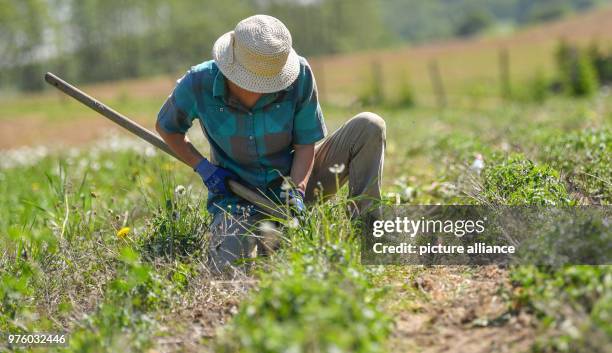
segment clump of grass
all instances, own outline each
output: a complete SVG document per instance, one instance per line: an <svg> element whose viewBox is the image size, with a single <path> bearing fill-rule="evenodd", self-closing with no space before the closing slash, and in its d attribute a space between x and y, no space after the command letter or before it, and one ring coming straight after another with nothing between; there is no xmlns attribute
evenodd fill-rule
<svg viewBox="0 0 612 353"><path fill-rule="evenodd" d="M262 273L259 291L244 303L220 338L217 348L219 352L247 352L328 351L374 352L384 351L384 343L390 331L389 318L379 309L379 301L383 293L380 289L373 287L369 278L359 262L356 232L343 210L345 203L335 206L319 206L303 221L300 227L288 230L288 242L275 256L275 261Z"/></svg>
<svg viewBox="0 0 612 353"><path fill-rule="evenodd" d="M599 81L597 75L597 71L587 52L580 48L571 46L567 43L562 41L557 48L556 57L559 74L559 78L564 91L568 94L579 97L582 96L589 96L595 93L599 86Z"/></svg>
<svg viewBox="0 0 612 353"><path fill-rule="evenodd" d="M519 91L514 93L512 98L519 102L526 102L541 103L550 98L553 93L554 80L546 76L542 69L538 69L532 76L526 80Z"/></svg>
<svg viewBox="0 0 612 353"><path fill-rule="evenodd" d="M610 324L610 309L612 305L612 268L608 266L567 266L550 272L534 266L515 267L511 273L511 278L515 287L512 297L514 309L527 310L535 314L550 334L540 336L533 349L536 352L575 352L579 353L604 352L611 346L612 328Z"/></svg>
<svg viewBox="0 0 612 353"><path fill-rule="evenodd" d="M564 184L561 180L557 171L549 166L536 164L520 154L513 154L505 161L490 168L485 169L483 183L483 191L481 195L486 202L510 205L539 205L543 206L562 205L573 205Z"/></svg>
<svg viewBox="0 0 612 353"><path fill-rule="evenodd" d="M397 101L395 103L397 107L410 108L414 107L416 105L416 101L414 89L410 81L410 79L407 73L402 74L402 79L399 86L398 93Z"/></svg>
<svg viewBox="0 0 612 353"><path fill-rule="evenodd" d="M612 163L612 131L606 127L601 129L588 129L569 133L559 136L554 136L548 139L541 150L540 157L557 169L567 174L568 181L572 187L589 196L597 203L611 204L612 200L612 181L610 170Z"/></svg>
<svg viewBox="0 0 612 353"><path fill-rule="evenodd" d="M173 259L200 258L205 251L208 239L206 235L209 223L209 215L205 210L205 205L200 197L193 202L191 191L179 184L172 193L164 193L163 206L158 207L154 210L151 218L147 221L145 229L137 239L138 246L144 257L150 260L158 258Z"/></svg>
<svg viewBox="0 0 612 353"><path fill-rule="evenodd" d="M539 317L542 329L546 330L547 334L541 336L532 348L536 352L604 352L606 347L610 345L609 309L612 305L612 268L608 266L562 266L546 262L543 266L516 266L510 269L514 287L511 297L514 310L526 310L534 313ZM556 170L549 166L539 166L519 155L513 155L508 160L489 169L485 174L483 193L489 201L503 204L532 206L537 205L569 206L573 204ZM591 252L600 250L605 252L610 239L601 238L601 234L609 234L609 226L598 220L581 217L567 220L567 213L561 223L550 222L553 226L541 230L544 234L538 237L542 244L536 244L536 248L550 250L562 256L570 252L575 260L581 253L601 256ZM579 229L581 233L585 233L589 239L576 238L576 234L566 231ZM537 258L533 258L532 263L543 263ZM538 256L532 253L526 256Z"/></svg>
<svg viewBox="0 0 612 353"><path fill-rule="evenodd" d="M142 261L138 253L128 245L119 249L117 275L106 287L103 301L97 306L96 310L85 318L78 328L71 333L70 344L66 351L87 352L125 350L124 342L129 341L130 351L141 351L151 346L149 333L156 323L147 315L151 312L170 305L171 301L184 287L181 283L175 285L172 280L172 276L165 277L169 269L155 269Z"/></svg>

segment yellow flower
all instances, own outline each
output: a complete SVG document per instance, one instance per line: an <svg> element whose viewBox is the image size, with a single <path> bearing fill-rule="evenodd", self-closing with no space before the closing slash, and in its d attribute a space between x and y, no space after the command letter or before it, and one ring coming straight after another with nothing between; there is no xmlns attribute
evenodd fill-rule
<svg viewBox="0 0 612 353"><path fill-rule="evenodd" d="M117 237L122 238L126 237L130 231L130 228L128 227L122 227L117 233Z"/></svg>

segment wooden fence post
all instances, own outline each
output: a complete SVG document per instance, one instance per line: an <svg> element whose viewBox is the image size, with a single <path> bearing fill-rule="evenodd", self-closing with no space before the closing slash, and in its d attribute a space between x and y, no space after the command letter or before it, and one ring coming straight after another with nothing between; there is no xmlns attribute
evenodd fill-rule
<svg viewBox="0 0 612 353"><path fill-rule="evenodd" d="M433 89L436 96L436 100L439 108L445 108L447 105L447 101L445 89L443 83L438 65L436 60L431 60L429 63L429 71L430 77L432 84Z"/></svg>
<svg viewBox="0 0 612 353"><path fill-rule="evenodd" d="M371 71L372 69L372 78L371 95L372 93L371 101L375 104L382 104L384 101L384 86L382 70L380 62L376 60L372 62Z"/></svg>
<svg viewBox="0 0 612 353"><path fill-rule="evenodd" d="M499 66L500 86L500 90L501 98L506 99L510 99L512 92L511 93L510 73L510 68L509 53L507 47L499 50Z"/></svg>
<svg viewBox="0 0 612 353"><path fill-rule="evenodd" d="M316 64L317 72L315 78L319 99L320 102L323 102L327 100L326 89L325 68L325 63L321 60L317 60L317 66Z"/></svg>

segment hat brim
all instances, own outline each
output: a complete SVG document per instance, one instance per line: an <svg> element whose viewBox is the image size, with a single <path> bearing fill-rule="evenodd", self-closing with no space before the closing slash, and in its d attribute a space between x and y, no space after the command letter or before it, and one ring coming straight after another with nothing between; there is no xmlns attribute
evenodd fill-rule
<svg viewBox="0 0 612 353"><path fill-rule="evenodd" d="M224 76L240 87L249 91L260 93L271 93L283 90L290 86L297 78L299 74L300 67L299 56L292 48L285 64L278 74L274 76L266 77L256 75L249 71L234 59L232 41L234 31L230 31L218 38L213 47L212 56Z"/></svg>

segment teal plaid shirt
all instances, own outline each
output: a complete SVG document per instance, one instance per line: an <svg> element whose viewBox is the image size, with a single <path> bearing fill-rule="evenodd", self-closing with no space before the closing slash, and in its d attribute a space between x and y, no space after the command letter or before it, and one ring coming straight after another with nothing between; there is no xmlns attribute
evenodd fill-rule
<svg viewBox="0 0 612 353"><path fill-rule="evenodd" d="M294 144L312 144L324 138L327 132L322 112L318 101L315 81L311 70L305 58L300 58L300 72L295 82L284 90L269 94L264 94L251 109L245 108L235 97L228 95L225 78L213 60L205 62L193 67L178 81L174 90L162 107L158 115L158 124L167 132L184 134L192 125L194 119L199 119L204 133L209 142L211 151L210 162L235 172L244 183L261 190L274 200L278 200L283 176L288 176L292 165ZM208 211L214 214L224 209L231 212L241 207L248 207L247 203L236 196L226 197L209 192L208 203Z"/></svg>

